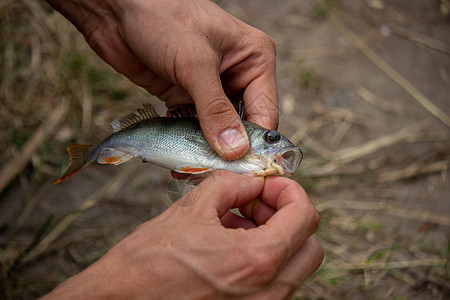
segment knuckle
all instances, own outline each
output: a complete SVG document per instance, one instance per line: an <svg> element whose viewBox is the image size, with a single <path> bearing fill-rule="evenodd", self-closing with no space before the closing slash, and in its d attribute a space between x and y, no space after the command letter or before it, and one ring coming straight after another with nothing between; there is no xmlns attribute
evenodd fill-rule
<svg viewBox="0 0 450 300"><path fill-rule="evenodd" d="M228 99L221 97L216 97L207 102L205 108L206 117L208 122L219 123L225 123L223 122L229 123L234 121L235 115L238 116L234 112Z"/></svg>
<svg viewBox="0 0 450 300"><path fill-rule="evenodd" d="M264 251L259 251L255 250L257 251L252 252L249 261L249 276L253 278L256 285L265 285L271 282L276 275L277 269L275 266L275 262L273 256Z"/></svg>
<svg viewBox="0 0 450 300"><path fill-rule="evenodd" d="M266 34L265 37L266 44L267 46L272 52L276 52L276 44L274 39L270 36Z"/></svg>
<svg viewBox="0 0 450 300"><path fill-rule="evenodd" d="M219 115L225 113L229 110L229 106L226 99L221 97L217 97L217 98L212 99L207 103L206 108L206 112L210 115Z"/></svg>
<svg viewBox="0 0 450 300"><path fill-rule="evenodd" d="M261 31L259 31L259 33L257 36L257 41L259 41L260 47L260 48L264 49L267 54L272 57L275 54L276 50L276 44L273 38L269 35Z"/></svg>
<svg viewBox="0 0 450 300"><path fill-rule="evenodd" d="M311 220L310 221L313 231L314 232L316 232L318 229L320 225L320 216L316 209L311 205L312 206L311 213L311 217L310 215Z"/></svg>
<svg viewBox="0 0 450 300"><path fill-rule="evenodd" d="M316 240L315 262L316 261L317 262L317 266L320 266L323 261L325 257L325 254L322 246Z"/></svg>
<svg viewBox="0 0 450 300"><path fill-rule="evenodd" d="M298 202L298 210L302 212L305 216L310 229L311 229L311 233L312 233L316 232L319 227L320 223L320 216L316 209L309 199L308 195L306 193L302 188L300 191L303 195L301 197L302 201Z"/></svg>

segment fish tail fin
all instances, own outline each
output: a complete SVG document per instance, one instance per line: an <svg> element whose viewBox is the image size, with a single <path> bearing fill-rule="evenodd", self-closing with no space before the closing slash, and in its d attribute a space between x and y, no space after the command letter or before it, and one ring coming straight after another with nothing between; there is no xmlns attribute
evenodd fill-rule
<svg viewBox="0 0 450 300"><path fill-rule="evenodd" d="M68 147L67 146L67 150L70 156L70 163L67 169L62 175L55 183L56 184L68 178L76 173L82 169L83 169L86 164L86 158L92 145L75 144Z"/></svg>

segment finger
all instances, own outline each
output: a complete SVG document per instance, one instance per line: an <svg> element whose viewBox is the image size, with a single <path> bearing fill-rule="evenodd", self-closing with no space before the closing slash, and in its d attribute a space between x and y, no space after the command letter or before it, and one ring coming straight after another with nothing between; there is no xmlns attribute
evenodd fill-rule
<svg viewBox="0 0 450 300"><path fill-rule="evenodd" d="M258 196L263 189L264 183L264 179L257 177L251 177L238 174L224 170L216 170L207 178L190 192L184 196L189 203L193 200L188 198L195 194L196 200L196 207L199 211L200 214L210 217L221 219L230 209L246 205Z"/></svg>
<svg viewBox="0 0 450 300"><path fill-rule="evenodd" d="M280 249L279 254L283 254L282 250L287 251L287 256L290 256L310 235L316 231L319 225L319 217L316 210L310 202L305 192L297 182L286 178L273 176L266 178L264 189L258 198L263 202L277 211L265 224L264 231L261 231L262 235L261 239L267 239L279 242L280 246L286 247L284 249Z"/></svg>
<svg viewBox="0 0 450 300"><path fill-rule="evenodd" d="M240 47L238 51L232 51L224 56L221 64L222 74L222 78L227 89L231 94L236 94L244 91L244 98L247 120L269 129L277 129L279 116L277 90L276 75L275 45L272 39L266 34L252 28L251 27L248 41L253 40L243 47Z"/></svg>
<svg viewBox="0 0 450 300"><path fill-rule="evenodd" d="M183 89L180 86L172 85L162 93L156 95L159 99L165 102L167 108L168 107L169 108L175 106L183 104L192 104L193 102L188 93Z"/></svg>
<svg viewBox="0 0 450 300"><path fill-rule="evenodd" d="M276 210L271 207L260 200L260 199L256 198L256 199L242 207L238 208L241 213L245 218L253 220L257 225L261 225L266 223L266 221L272 217L275 214Z"/></svg>
<svg viewBox="0 0 450 300"><path fill-rule="evenodd" d="M277 130L279 119L279 115L277 91L275 75L275 70L270 71L270 69L265 71L265 73L251 82L245 90L244 95L244 100L247 120L268 129Z"/></svg>
<svg viewBox="0 0 450 300"><path fill-rule="evenodd" d="M292 256L281 270L278 275L267 288L260 292L264 295L267 296L273 295L277 298L290 299L294 291L320 267L324 257L323 249L315 238L311 237L305 241L305 242Z"/></svg>
<svg viewBox="0 0 450 300"><path fill-rule="evenodd" d="M226 228L232 228L237 229L235 228L249 229L254 228L257 226L256 225L252 220L246 219L233 213L234 212L228 211L221 219L221 221L222 225Z"/></svg>
<svg viewBox="0 0 450 300"><path fill-rule="evenodd" d="M233 106L224 93L219 74L217 61L212 54L210 59L192 59L192 64L189 69L191 70L190 74L182 77L187 81L183 85L193 100L195 104L201 128L208 142L216 151L221 156L226 159L236 159L244 155L248 150L249 144L248 137L243 124ZM204 54L207 58L207 54Z"/></svg>
<svg viewBox="0 0 450 300"><path fill-rule="evenodd" d="M306 240L298 250L293 254L284 267L278 276L278 280L285 282L290 280L294 281L295 285L298 287L318 269L323 261L324 257L323 247L321 246L315 237L311 237Z"/></svg>
<svg viewBox="0 0 450 300"><path fill-rule="evenodd" d="M275 74L275 64L274 55L268 55L264 55L263 64L255 59L248 58L244 61L226 71L222 76L230 93L235 94L244 91L243 97L247 120L268 129L272 129L276 130L278 126L279 116L277 89Z"/></svg>

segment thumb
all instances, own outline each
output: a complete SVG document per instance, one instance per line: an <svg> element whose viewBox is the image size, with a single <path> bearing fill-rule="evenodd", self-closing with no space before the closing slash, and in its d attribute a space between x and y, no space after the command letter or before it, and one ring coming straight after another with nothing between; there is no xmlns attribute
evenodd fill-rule
<svg viewBox="0 0 450 300"><path fill-rule="evenodd" d="M219 218L222 218L230 209L243 206L247 204L259 196L264 187L264 178L260 177L252 177L225 170L216 170L211 174L202 182L196 187L194 193L197 198L195 199L189 199L187 193L184 198L188 198L188 202L194 200L197 208L202 211L204 215L209 215L204 211L209 211Z"/></svg>
<svg viewBox="0 0 450 300"><path fill-rule="evenodd" d="M217 64L213 63L211 64L197 65L194 69L185 87L195 104L201 128L208 142L215 151L222 157L229 160L237 159L241 157L248 151L249 143L247 133L241 120L232 104L228 99L224 92L221 82Z"/></svg>

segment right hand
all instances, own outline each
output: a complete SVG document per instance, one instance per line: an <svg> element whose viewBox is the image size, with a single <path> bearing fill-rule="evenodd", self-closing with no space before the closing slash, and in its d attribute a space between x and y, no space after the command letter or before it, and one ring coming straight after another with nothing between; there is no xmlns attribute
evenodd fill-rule
<svg viewBox="0 0 450 300"><path fill-rule="evenodd" d="M58 299L73 297L78 298L149 298L184 299L203 298L216 299L233 297L237 299L285 299L320 266L323 259L322 248L312 235L319 225L318 215L302 188L294 181L281 177L250 177L226 171L216 171L162 214L138 227L134 232L114 247L102 258L86 270L65 282L47 297ZM233 214L228 210L238 206L246 219Z"/></svg>

